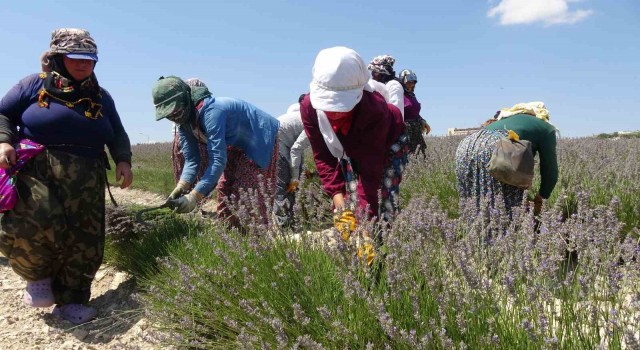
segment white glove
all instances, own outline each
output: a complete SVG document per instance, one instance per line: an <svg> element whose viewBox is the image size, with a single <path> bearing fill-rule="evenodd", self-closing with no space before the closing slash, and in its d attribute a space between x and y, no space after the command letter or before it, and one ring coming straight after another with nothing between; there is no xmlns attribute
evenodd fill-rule
<svg viewBox="0 0 640 350"><path fill-rule="evenodd" d="M170 194L167 199L167 201L172 200L174 200L187 193L188 187L189 189L189 184L185 182L181 181L179 181L176 186L175 188Z"/></svg>
<svg viewBox="0 0 640 350"><path fill-rule="evenodd" d="M193 191L185 195L176 199L169 200L168 202L171 208L177 213L188 213L192 211L196 208L198 201L197 195Z"/></svg>

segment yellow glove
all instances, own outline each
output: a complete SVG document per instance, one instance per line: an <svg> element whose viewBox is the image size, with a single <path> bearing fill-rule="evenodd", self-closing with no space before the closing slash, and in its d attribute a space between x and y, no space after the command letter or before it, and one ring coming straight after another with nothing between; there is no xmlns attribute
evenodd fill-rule
<svg viewBox="0 0 640 350"><path fill-rule="evenodd" d="M508 138L511 140L515 141L519 141L520 139L519 135L514 131L512 130L508 130Z"/></svg>
<svg viewBox="0 0 640 350"><path fill-rule="evenodd" d="M287 192L291 193L292 192L296 191L299 185L299 181L297 180L292 180L289 184L287 188Z"/></svg>
<svg viewBox="0 0 640 350"><path fill-rule="evenodd" d="M346 241L349 239L351 232L355 231L356 227L356 220L355 216L351 210L344 210L340 213L334 215L334 226L338 231L341 235L344 241Z"/></svg>
<svg viewBox="0 0 640 350"><path fill-rule="evenodd" d="M373 262L375 255L375 250L374 246L371 242L367 241L366 242L362 244L358 247L357 256L360 258L365 258L368 266L371 266Z"/></svg>

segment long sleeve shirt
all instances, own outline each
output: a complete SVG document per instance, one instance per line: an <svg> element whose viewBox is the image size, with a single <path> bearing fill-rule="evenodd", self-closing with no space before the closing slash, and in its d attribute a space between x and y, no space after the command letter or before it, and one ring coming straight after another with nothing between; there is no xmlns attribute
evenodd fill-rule
<svg viewBox="0 0 640 350"><path fill-rule="evenodd" d="M295 180L299 178L300 174L300 167L302 163L304 150L309 147L310 143L304 130L299 108L295 110L287 113L279 117L280 127L278 135L278 148L280 155L286 159L290 167L291 179Z"/></svg>
<svg viewBox="0 0 640 350"><path fill-rule="evenodd" d="M385 84L377 81L371 78L368 82L369 89L377 92L381 94L387 103L389 103L397 107L400 111L404 119L405 110L404 103L405 105L404 91L403 87L399 82L395 80L391 80Z"/></svg>
<svg viewBox="0 0 640 350"><path fill-rule="evenodd" d="M395 106L386 103L382 95L374 92L364 91L361 101L354 107L351 126L347 134L336 133L347 155L357 169L359 185L358 193L359 201L358 206L363 209L369 206L369 216L377 215L378 207L378 191L381 187L385 162L389 154L389 148L406 129L400 112ZM303 124L311 145L317 170L325 192L331 197L339 193L346 194L345 181L339 160L331 154L320 131L316 111L312 106L308 94L301 103L300 110Z"/></svg>
<svg viewBox="0 0 640 350"><path fill-rule="evenodd" d="M542 198L548 198L551 194L556 184L558 177L558 167L556 149L556 129L550 124L533 116L525 114L517 114L494 122L488 125L485 129L494 130L512 130L518 134L520 138L531 142L532 144L534 155L539 154L541 183L539 193Z"/></svg>
<svg viewBox="0 0 640 350"><path fill-rule="evenodd" d="M398 80L392 79L385 84L387 88L388 93L388 97L387 102L397 107L401 113L404 120L404 89Z"/></svg>
<svg viewBox="0 0 640 350"><path fill-rule="evenodd" d="M237 99L222 97L209 97L204 100L202 108L198 111L196 119L199 128L206 136L209 165L201 179L195 186L195 190L204 195L208 195L216 185L226 165L227 159L227 146L229 145L237 147L244 151L245 155L256 163L260 168L265 169L269 167L277 138L279 123L277 119L247 102ZM185 159L185 164L180 179L187 183L193 183L196 178L200 157L198 139L189 125L181 125L178 130L180 146Z"/></svg>
<svg viewBox="0 0 640 350"><path fill-rule="evenodd" d="M59 149L76 155L93 158L101 157L106 145L115 162L131 162L131 148L128 136L123 126L111 95L104 88L100 90L102 109L102 116L95 119L85 117L84 104L78 104L74 108L70 108L55 99L47 99L48 104L45 108L38 105L38 95L43 86L44 81L39 74L33 74L24 78L7 93L0 102L0 142L12 143L18 138L28 138L43 145Z"/></svg>
<svg viewBox="0 0 640 350"><path fill-rule="evenodd" d="M404 94L404 120L407 121L421 119L420 113L421 111L421 105L418 101L415 95L410 95Z"/></svg>

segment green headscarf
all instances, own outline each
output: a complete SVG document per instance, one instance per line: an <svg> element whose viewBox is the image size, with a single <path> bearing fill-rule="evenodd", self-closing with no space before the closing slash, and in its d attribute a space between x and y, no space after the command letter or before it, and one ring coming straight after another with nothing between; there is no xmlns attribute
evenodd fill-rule
<svg viewBox="0 0 640 350"><path fill-rule="evenodd" d="M152 89L152 95L156 111L156 121L165 118L178 124L183 124L187 123L193 119L195 112L191 96L191 89L183 80L175 76L170 76L166 77L160 77Z"/></svg>

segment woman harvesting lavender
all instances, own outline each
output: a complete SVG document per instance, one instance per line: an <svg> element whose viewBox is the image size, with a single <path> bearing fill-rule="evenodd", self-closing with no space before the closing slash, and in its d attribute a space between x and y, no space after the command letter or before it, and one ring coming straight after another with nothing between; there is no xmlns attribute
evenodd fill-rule
<svg viewBox="0 0 640 350"><path fill-rule="evenodd" d="M278 120L250 103L234 98L212 96L207 87L195 85L191 86L176 76L160 77L151 90L156 111L156 120L167 119L178 124L179 142L185 161L180 180L170 195L168 201L177 213L188 213L195 209L198 202L208 195L216 188L218 197L218 217L234 227L242 228L240 219L232 213L229 204L233 197L240 198L240 189L259 189L262 185L270 193L274 191L273 186L276 170L278 147L277 137L279 126ZM200 152L200 143L206 143L208 160L208 166L200 180L196 181L198 167L201 159ZM260 208L262 214L266 219L267 208Z"/></svg>
<svg viewBox="0 0 640 350"><path fill-rule="evenodd" d="M407 159L405 126L399 109L385 101L383 97L368 86L369 75L365 63L355 51L345 47L334 47L320 51L313 66L313 79L310 85L310 93L301 101L300 108L303 124L311 145L315 162L324 190L332 199L335 210L334 224L345 239L355 227L355 217L352 211L356 206L367 213L369 218L389 219L398 208L396 201L403 169ZM378 196L380 192L381 206Z"/></svg>
<svg viewBox="0 0 640 350"><path fill-rule="evenodd" d="M521 204L523 197L524 189L503 183L493 178L488 171L488 165L497 141L508 134L508 130L515 132L520 138L531 142L533 154L539 156L541 182L539 191L534 200L534 212L539 213L542 203L542 199L547 199L551 195L558 178L558 168L556 152L556 128L549 123L549 114L543 102L520 103L512 107L500 110L494 119L485 124L483 129L464 138L456 149L455 168L461 202L471 198L475 199L476 206L480 206L481 198L487 196L493 207L497 196L503 197L505 208L510 212L512 207Z"/></svg>

